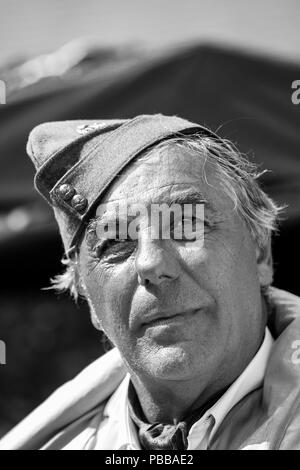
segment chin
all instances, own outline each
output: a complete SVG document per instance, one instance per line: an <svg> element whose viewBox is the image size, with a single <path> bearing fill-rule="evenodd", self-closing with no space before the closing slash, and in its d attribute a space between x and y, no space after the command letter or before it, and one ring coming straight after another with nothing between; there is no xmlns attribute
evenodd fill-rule
<svg viewBox="0 0 300 470"><path fill-rule="evenodd" d="M205 364L205 362L199 355L199 351L195 352L191 351L186 347L182 345L173 345L171 346L163 347L147 355L147 362L146 364L143 358L140 362L141 368L145 374L145 371L154 378L169 380L187 380L192 378L201 373Z"/></svg>

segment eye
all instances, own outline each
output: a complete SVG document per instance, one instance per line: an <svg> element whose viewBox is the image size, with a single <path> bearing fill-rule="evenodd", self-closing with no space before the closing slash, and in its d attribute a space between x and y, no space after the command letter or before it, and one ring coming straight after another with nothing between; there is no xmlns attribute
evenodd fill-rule
<svg viewBox="0 0 300 470"><path fill-rule="evenodd" d="M207 219L203 220L193 215L189 217L184 216L176 221L171 222L170 227L170 238L175 240L182 241L189 241L191 242L196 240L200 237L202 237L206 229L210 227L210 223Z"/></svg>
<svg viewBox="0 0 300 470"><path fill-rule="evenodd" d="M94 249L94 255L100 260L98 261L106 260L110 262L116 262L114 263L125 261L135 251L136 245L136 241L128 239L124 240L105 239L97 243Z"/></svg>

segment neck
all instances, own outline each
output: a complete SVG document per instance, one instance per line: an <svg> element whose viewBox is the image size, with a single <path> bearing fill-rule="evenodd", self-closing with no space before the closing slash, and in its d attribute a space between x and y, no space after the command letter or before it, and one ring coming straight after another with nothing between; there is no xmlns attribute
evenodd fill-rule
<svg viewBox="0 0 300 470"><path fill-rule="evenodd" d="M148 423L155 423L160 422L173 424L177 422L184 421L186 417L198 409L199 415L204 414L206 410L210 408L221 396L226 390L228 386L221 388L216 386L215 390L210 389L204 390L199 394L199 389L195 390L195 380L191 383L186 381L174 384L174 381L166 385L153 387L153 380L151 386L142 382L135 377L131 377L142 411Z"/></svg>
<svg viewBox="0 0 300 470"><path fill-rule="evenodd" d="M167 424L182 421L190 414L197 409L201 414L201 408L203 413L215 403L235 379L225 381L221 380L215 381L212 385L208 385L203 376L199 380L195 377L191 380L177 380L159 381L153 380L153 376L149 379L144 377L141 379L131 372L131 379L137 394L142 411L148 423L162 422Z"/></svg>

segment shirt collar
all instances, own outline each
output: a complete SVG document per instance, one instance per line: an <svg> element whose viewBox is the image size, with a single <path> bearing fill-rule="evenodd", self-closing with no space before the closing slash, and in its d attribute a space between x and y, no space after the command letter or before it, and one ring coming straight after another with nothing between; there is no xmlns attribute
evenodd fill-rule
<svg viewBox="0 0 300 470"><path fill-rule="evenodd" d="M248 394L261 386L263 382L268 360L274 341L268 328L266 326L264 340L259 350L248 365L241 374L226 391L218 401L192 426L189 435L191 438L209 417L212 416L214 420L214 425L212 428L210 435L211 440L221 423L230 410L243 398Z"/></svg>
<svg viewBox="0 0 300 470"><path fill-rule="evenodd" d="M188 436L189 445L189 449L197 449L199 444L203 439L205 433L209 432L209 436L206 436L208 442L211 440L223 420L230 410L246 395L262 385L270 352L274 341L268 328L266 328L264 340L259 350L242 373L226 391L222 397L192 426ZM113 445L113 449L126 449L137 450L141 449L138 438L136 428L129 415L128 398L128 388L131 375L127 374L125 378L110 399L107 404L104 411L104 415L112 424L117 433L113 433L115 437Z"/></svg>
<svg viewBox="0 0 300 470"><path fill-rule="evenodd" d="M131 419L129 414L128 397L128 390L130 379L129 372L123 380L115 392L109 400L104 411L104 418L109 422L116 432L113 433L114 437L114 441L112 444L111 449L137 450L141 450L135 425ZM106 436L109 437L109 428L105 432ZM101 435L98 438L101 443Z"/></svg>

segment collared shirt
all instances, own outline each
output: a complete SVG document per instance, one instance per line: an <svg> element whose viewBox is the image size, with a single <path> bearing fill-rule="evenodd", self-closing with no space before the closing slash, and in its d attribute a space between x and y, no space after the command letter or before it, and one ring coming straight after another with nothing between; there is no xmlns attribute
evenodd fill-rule
<svg viewBox="0 0 300 470"><path fill-rule="evenodd" d="M273 343L273 339L267 327L266 329L264 340L260 348L252 360L241 374L222 396L191 428L188 435L188 450L202 450L207 449L210 441L228 412L244 397L249 393L262 385L268 360ZM104 418L98 429L96 438L94 442L94 449L101 450L140 450L141 448L135 426L129 415L128 397L128 388L130 379L130 375L128 374L106 404L103 416Z"/></svg>

